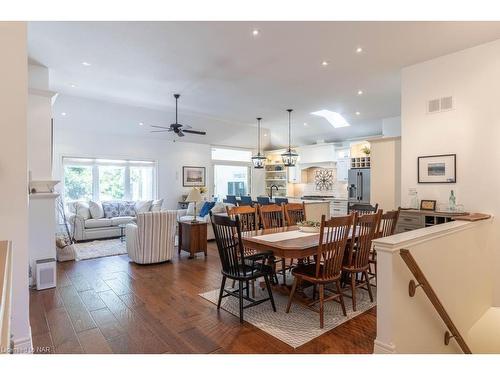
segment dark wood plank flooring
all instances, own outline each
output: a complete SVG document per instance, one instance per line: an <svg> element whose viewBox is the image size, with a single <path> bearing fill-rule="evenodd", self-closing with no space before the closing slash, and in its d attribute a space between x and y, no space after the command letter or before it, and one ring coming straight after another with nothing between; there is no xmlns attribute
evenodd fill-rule
<svg viewBox="0 0 500 375"><path fill-rule="evenodd" d="M35 352L40 353L298 353L371 353L376 332L376 312L374 308L296 349L289 346L248 323L240 324L238 318L223 310L217 311L214 305L197 295L202 292L212 290L220 286L220 265L215 244L212 240L208 245L208 256L206 260L201 253L194 259L188 259L188 254L183 252L179 259L176 253L173 262L156 265L140 266L130 262L126 255L101 258L76 262L57 263L58 288L41 291L31 291L30 296L30 318Z"/></svg>

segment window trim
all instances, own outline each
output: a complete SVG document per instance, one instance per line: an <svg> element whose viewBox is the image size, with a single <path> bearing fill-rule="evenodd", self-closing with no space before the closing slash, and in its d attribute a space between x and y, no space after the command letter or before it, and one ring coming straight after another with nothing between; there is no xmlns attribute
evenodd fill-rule
<svg viewBox="0 0 500 375"><path fill-rule="evenodd" d="M131 200L130 177L130 167L151 166L153 167L153 174L152 199L158 199L158 160L136 159L128 159L130 158L121 159L114 157L101 157L75 156L63 155L61 158L61 167L62 176L61 181L63 197L66 191L64 181L65 167L68 165L78 166L79 165L92 167L92 201L99 201L100 190L99 181L99 166L118 166L125 167L125 173L124 178L125 182L124 187L124 196L123 200Z"/></svg>

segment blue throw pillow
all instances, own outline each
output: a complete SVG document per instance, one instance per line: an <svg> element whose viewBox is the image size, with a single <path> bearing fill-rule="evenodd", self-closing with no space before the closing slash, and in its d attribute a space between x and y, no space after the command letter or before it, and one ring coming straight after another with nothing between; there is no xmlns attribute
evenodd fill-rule
<svg viewBox="0 0 500 375"><path fill-rule="evenodd" d="M210 210L215 206L215 202L205 202L200 211L199 212L199 216L202 217L203 217L209 214Z"/></svg>

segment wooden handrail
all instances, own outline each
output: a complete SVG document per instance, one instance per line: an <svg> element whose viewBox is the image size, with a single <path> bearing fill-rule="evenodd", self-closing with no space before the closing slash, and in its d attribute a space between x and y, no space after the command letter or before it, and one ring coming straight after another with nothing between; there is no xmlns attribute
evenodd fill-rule
<svg viewBox="0 0 500 375"><path fill-rule="evenodd" d="M408 249L400 249L400 255L418 282L417 286L412 279L409 284L409 295L413 298L416 288L420 286L424 291L426 295L445 324L449 331L445 332L444 342L447 346L451 338L455 338L463 353L468 354L472 353L470 349L456 327L439 299L422 271Z"/></svg>
<svg viewBox="0 0 500 375"><path fill-rule="evenodd" d="M12 285L12 256L11 243L8 241L0 241L0 354L9 353L11 349L10 340L10 325Z"/></svg>

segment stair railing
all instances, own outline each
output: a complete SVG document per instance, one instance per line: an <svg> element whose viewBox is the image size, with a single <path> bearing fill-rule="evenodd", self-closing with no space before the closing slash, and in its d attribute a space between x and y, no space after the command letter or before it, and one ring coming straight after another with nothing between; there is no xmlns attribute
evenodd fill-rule
<svg viewBox="0 0 500 375"><path fill-rule="evenodd" d="M408 249L400 249L400 255L415 278L417 283L413 280L409 281L408 291L410 297L414 297L418 287L421 287L437 312L447 327L448 330L444 333L444 344L449 345L451 338L455 339L460 347L464 354L471 354L472 352L468 346L444 307L427 279Z"/></svg>

